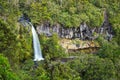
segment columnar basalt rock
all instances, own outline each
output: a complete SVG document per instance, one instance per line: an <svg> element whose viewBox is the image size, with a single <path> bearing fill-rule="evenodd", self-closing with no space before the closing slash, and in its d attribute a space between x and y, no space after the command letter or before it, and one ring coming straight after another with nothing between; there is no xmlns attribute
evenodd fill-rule
<svg viewBox="0 0 120 80"><path fill-rule="evenodd" d="M73 27L69 28L62 26L59 24L55 24L51 26L45 23L38 26L37 25L37 30L39 34L44 34L49 37L50 36L51 36L55 33L61 38L73 39L78 38L81 40L93 40L97 38L93 35L94 33L95 32L101 34L106 33L107 38L106 36L107 39L108 37L108 40L112 38L112 34L111 36L112 31L112 27L109 25L109 26L104 28L103 26L99 29L95 27L96 28L92 28L88 27L86 23L84 22L85 23L81 23L79 27Z"/></svg>
<svg viewBox="0 0 120 80"><path fill-rule="evenodd" d="M37 30L39 34L44 34L49 37L50 36L51 36L55 33L61 38L73 39L78 38L81 40L93 40L97 38L99 36L94 35L94 33L106 35L105 39L106 38L109 42L111 40L113 36L113 32L111 24L109 23L108 16L107 12L105 10L104 15L104 19L103 23L100 28L94 27L96 28L91 28L85 23L87 22L82 22L79 27L70 27L72 28L66 27L62 24L60 25L59 23L53 24L55 25L50 25L50 24L49 22L45 22L42 24L38 26L37 25Z"/></svg>

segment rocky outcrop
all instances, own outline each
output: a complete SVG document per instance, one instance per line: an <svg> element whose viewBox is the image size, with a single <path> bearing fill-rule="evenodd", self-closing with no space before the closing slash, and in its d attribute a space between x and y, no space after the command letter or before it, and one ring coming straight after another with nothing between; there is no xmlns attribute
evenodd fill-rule
<svg viewBox="0 0 120 80"><path fill-rule="evenodd" d="M108 14L106 10L104 12L104 20L101 26L99 31L101 31L98 33L102 34L106 34L105 38L109 41L111 41L112 38L114 34L111 23L109 22L108 18Z"/></svg>
<svg viewBox="0 0 120 80"><path fill-rule="evenodd" d="M89 28L86 23L80 23L82 24L78 27L73 27L69 28L62 26L64 25L56 24L51 26L50 23L47 22L38 26L37 27L37 32L40 34L44 34L48 37L52 36L55 32L60 38L70 39L74 39L79 38L81 40L95 40L101 33L101 35L105 35L105 39L107 39L109 41L112 39L113 33L112 27L110 23L105 23L109 21L104 21L102 26L99 28Z"/></svg>
<svg viewBox="0 0 120 80"><path fill-rule="evenodd" d="M49 25L51 24L48 22L44 22L44 23L38 26L37 25L37 30L39 34L44 34L49 37L49 36L53 36L51 35L55 33L61 38L73 39L78 38L82 40L91 40L95 39L93 35L93 34L95 30L95 28L93 29L88 27L86 23L85 22L80 24L80 26L78 27L66 27L63 25L61 25L57 23L53 25Z"/></svg>
<svg viewBox="0 0 120 80"><path fill-rule="evenodd" d="M92 48L100 47L98 43L93 41L83 41L78 39L72 40L65 39L61 39L59 42L59 43L66 51L71 50L77 50L82 49L86 49L89 48L87 49Z"/></svg>
<svg viewBox="0 0 120 80"><path fill-rule="evenodd" d="M100 28L94 27L96 28L91 28L85 23L87 22L83 22L77 27L66 27L62 24L57 23L53 25L50 25L50 22L47 21L42 23L41 25L37 26L37 30L39 34L44 34L49 37L50 36L52 36L52 34L56 33L60 38L73 39L79 38L81 40L93 40L97 38L100 34L103 35L105 35L105 40L106 38L109 42L112 38L113 36L113 31L111 23L109 23L108 16L107 12L105 10L104 15L104 20ZM98 34L98 36L94 35L94 33Z"/></svg>

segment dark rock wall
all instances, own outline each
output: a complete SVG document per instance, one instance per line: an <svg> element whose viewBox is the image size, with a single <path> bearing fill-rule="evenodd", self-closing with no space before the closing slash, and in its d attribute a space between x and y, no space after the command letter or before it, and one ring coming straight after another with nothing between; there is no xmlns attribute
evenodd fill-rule
<svg viewBox="0 0 120 80"><path fill-rule="evenodd" d="M69 28L62 26L59 24L55 24L51 26L49 23L45 23L38 26L37 25L37 30L39 34L44 34L49 37L53 35L55 33L61 38L66 38L71 39L78 38L82 40L94 40L95 38L93 33L95 32L99 34L105 34L106 35L106 39L109 40L113 39L112 38L113 32L112 34L113 29L112 31L112 26L109 24L111 23L107 24L105 20L100 28L92 28L88 27L86 23L85 22L80 24L80 26L78 27L73 27Z"/></svg>
<svg viewBox="0 0 120 80"><path fill-rule="evenodd" d="M85 22L81 23L79 27L73 27L67 28L69 27L64 27L64 25L61 25L57 23L57 24L52 25L51 26L49 22L46 22L38 26L37 25L37 30L39 34L45 34L47 36L52 36L52 34L56 33L61 38L66 38L71 39L78 38L82 40L93 40L97 37L94 36L94 32L98 33L99 34L103 34L107 35L104 37L109 41L112 39L113 35L113 31L112 26L109 22L108 17L108 15L105 9L104 14L104 20L100 28L92 28L88 27L86 23Z"/></svg>

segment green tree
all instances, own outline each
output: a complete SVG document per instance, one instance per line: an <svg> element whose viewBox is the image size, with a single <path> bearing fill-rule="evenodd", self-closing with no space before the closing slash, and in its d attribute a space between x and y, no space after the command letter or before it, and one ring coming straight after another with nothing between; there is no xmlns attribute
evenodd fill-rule
<svg viewBox="0 0 120 80"><path fill-rule="evenodd" d="M59 39L57 35L55 33L51 38L47 39L44 39L46 38L41 36L40 41L41 39L42 51L43 53L46 58L49 57L49 59L52 58L57 58L65 56L64 57L66 56L64 49L59 45L58 41Z"/></svg>
<svg viewBox="0 0 120 80"><path fill-rule="evenodd" d="M82 54L78 57L80 58L76 60L74 60L70 62L69 62L68 66L69 64L72 69L77 71L77 73L78 71L80 75L82 79L83 80L114 80L112 79L116 80L116 70L114 65L112 61L111 60L106 58L107 59L100 58L97 56L92 55L88 54Z"/></svg>
<svg viewBox="0 0 120 80"><path fill-rule="evenodd" d="M50 67L51 79L54 80L81 80L81 78L78 73L74 70L73 70L68 66L66 64L62 64L58 62L56 63L52 63L51 65L53 66Z"/></svg>
<svg viewBox="0 0 120 80"><path fill-rule="evenodd" d="M0 54L0 80L20 80L14 72L13 73L10 67L10 65L7 58Z"/></svg>

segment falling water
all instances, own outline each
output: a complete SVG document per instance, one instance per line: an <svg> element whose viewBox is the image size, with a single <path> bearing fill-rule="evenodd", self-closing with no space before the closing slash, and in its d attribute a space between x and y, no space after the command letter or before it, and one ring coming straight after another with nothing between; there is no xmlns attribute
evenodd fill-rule
<svg viewBox="0 0 120 80"><path fill-rule="evenodd" d="M23 18L25 17L23 16L17 21L19 22L24 26L31 26L32 27L33 41L34 55L34 61L37 61L44 60L44 57L43 59L42 54L40 44L37 33L36 33L35 29L30 21L29 21Z"/></svg>
<svg viewBox="0 0 120 80"><path fill-rule="evenodd" d="M37 33L36 33L35 29L32 24L32 23L29 22L29 23L32 28L33 39L33 43L34 53L34 61L37 61L44 60L44 57L43 59L42 54L40 44Z"/></svg>

